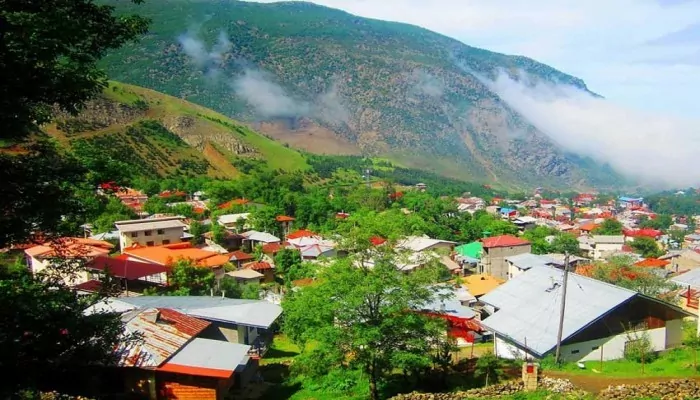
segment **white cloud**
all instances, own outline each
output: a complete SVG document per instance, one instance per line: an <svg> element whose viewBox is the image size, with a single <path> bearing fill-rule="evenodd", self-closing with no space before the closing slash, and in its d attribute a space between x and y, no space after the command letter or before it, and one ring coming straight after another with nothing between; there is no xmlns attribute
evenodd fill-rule
<svg viewBox="0 0 700 400"><path fill-rule="evenodd" d="M698 184L700 180L694 165L700 152L700 126L696 121L650 113L643 113L630 108L616 105L607 100L592 97L587 93L570 86L543 84L532 85L524 75L519 82L511 79L503 72L495 81L482 80L486 85L514 109L567 150L609 163L612 167L647 184L668 187L685 187Z"/></svg>
<svg viewBox="0 0 700 400"><path fill-rule="evenodd" d="M696 24L700 21L700 2L676 0L492 0L313 0L319 4L341 9L361 16L415 24L455 38L467 44L505 53L525 55L583 79L591 89L613 100L641 109L681 113L688 116L700 115L700 102L694 101L700 89L700 42L694 41L665 46L650 45L655 40ZM676 74L680 66L684 68L683 85L678 85ZM646 96L652 93L654 98L650 103Z"/></svg>

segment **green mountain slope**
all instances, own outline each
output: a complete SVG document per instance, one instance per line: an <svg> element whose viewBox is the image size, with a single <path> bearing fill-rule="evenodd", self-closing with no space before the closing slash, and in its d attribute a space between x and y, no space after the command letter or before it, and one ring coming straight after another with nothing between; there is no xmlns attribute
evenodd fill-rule
<svg viewBox="0 0 700 400"><path fill-rule="evenodd" d="M152 88L197 103L249 123L280 140L314 152L329 152L329 148L346 148L348 153L382 155L413 167L426 168L459 178L538 185L579 186L616 184L621 178L612 171L586 159L567 154L488 89L477 76L492 76L502 69L516 77L519 71L526 71L531 78L572 85L586 90L584 82L526 57L510 56L479 49L415 26L368 19L309 3L291 2L264 4L234 1L201 1L167 0L152 1L138 7L122 1L104 0L123 10L135 11L153 18L152 30L141 42L129 45L105 58L104 65L110 75L119 80ZM327 144L330 137L337 139L337 147Z"/></svg>
<svg viewBox="0 0 700 400"><path fill-rule="evenodd" d="M112 160L123 164L134 176L157 177L167 177L179 175L199 176L204 175L220 178L231 178L240 175L239 168L258 160L274 169L293 170L309 168L301 154L278 143L219 113L174 97L136 86L112 82L102 95L90 101L79 115L74 116L58 113L54 124L45 127L45 131L88 163L104 163Z"/></svg>

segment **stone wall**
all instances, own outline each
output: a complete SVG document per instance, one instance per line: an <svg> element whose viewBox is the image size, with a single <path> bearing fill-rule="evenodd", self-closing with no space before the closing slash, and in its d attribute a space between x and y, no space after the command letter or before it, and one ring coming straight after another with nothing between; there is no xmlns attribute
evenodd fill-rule
<svg viewBox="0 0 700 400"><path fill-rule="evenodd" d="M448 393L420 393L416 392L398 395L389 400L458 400L473 399L477 400L484 399L492 399L504 396L513 395L523 391L523 385L522 381L518 380L476 389L458 392ZM585 393L576 388L572 383L567 380L542 377L539 381L539 388L553 393L570 394L577 398L577 395L585 396Z"/></svg>
<svg viewBox="0 0 700 400"><path fill-rule="evenodd" d="M601 400L629 400L641 398L651 398L665 400L671 400L700 399L700 385L697 381L687 379L683 380L676 380L654 383L649 383L637 385L623 385L611 386L601 392L597 398Z"/></svg>

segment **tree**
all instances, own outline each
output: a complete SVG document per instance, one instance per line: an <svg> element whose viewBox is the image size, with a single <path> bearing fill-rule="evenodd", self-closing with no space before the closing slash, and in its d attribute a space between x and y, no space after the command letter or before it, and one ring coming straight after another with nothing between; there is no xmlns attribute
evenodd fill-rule
<svg viewBox="0 0 700 400"><path fill-rule="evenodd" d="M523 233L523 238L531 242L532 246L532 254L546 254L552 252L552 246L547 240L547 236L553 236L559 232L549 227L543 226L536 226L535 228L527 230Z"/></svg>
<svg viewBox="0 0 700 400"><path fill-rule="evenodd" d="M212 239L215 243L220 245L224 244L226 237L227 232L225 228L217 222L212 224L211 230L212 234Z"/></svg>
<svg viewBox="0 0 700 400"><path fill-rule="evenodd" d="M593 230L593 233L599 235L623 235L623 227L621 223L615 219L611 218L608 218L598 227Z"/></svg>
<svg viewBox="0 0 700 400"><path fill-rule="evenodd" d="M208 295L214 287L215 276L213 272L207 268L198 267L188 260L178 260L173 264L173 268L169 278L169 284L167 294L178 296L187 296Z"/></svg>
<svg viewBox="0 0 700 400"><path fill-rule="evenodd" d="M118 199L114 197L109 197L105 209L100 216L94 222L95 232L106 232L113 231L115 228L114 223L117 221L128 220L136 217L135 213L127 207Z"/></svg>
<svg viewBox="0 0 700 400"><path fill-rule="evenodd" d="M635 291L653 297L663 297L663 295L674 289L675 285L671 283L661 276L646 268L642 267L637 267L633 265L634 259L629 256L616 256L611 258L606 262L599 262L594 264L591 274L593 278Z"/></svg>
<svg viewBox="0 0 700 400"><path fill-rule="evenodd" d="M85 368L111 364L115 360L113 350L122 338L122 326L118 315L98 313L84 316L84 312L96 298L80 298L75 291L57 285L52 279L40 280L34 277L24 268L0 271L0 301L5 305L0 311L0 373L13 379L2 379L0 386L0 397L9 398L18 389L36 389L49 390L68 387L76 380L75 374ZM79 386L71 389L87 390Z"/></svg>
<svg viewBox="0 0 700 400"><path fill-rule="evenodd" d="M420 359L425 367L430 365L429 340L439 334L436 330L439 325L430 323L430 318L417 312L434 294L429 285L436 280L437 273L430 269L423 269L408 275L399 272L392 257L385 255L376 257L374 269L356 268L349 259L338 260L322 271L317 284L306 288L285 298L282 305L285 313L284 332L302 347L311 340L315 345L307 354L308 364L300 366L306 374L324 375L335 369L358 368L367 375L370 383L370 399L379 399L379 389L394 367L401 367L397 360Z"/></svg>
<svg viewBox="0 0 700 400"><path fill-rule="evenodd" d="M629 244L634 250L646 258L655 258L663 255L663 251L659 247L656 241L652 238L641 236L633 238L635 239Z"/></svg>
<svg viewBox="0 0 700 400"><path fill-rule="evenodd" d="M484 377L486 387L491 383L496 383L503 374L501 361L490 351L479 357L476 364L475 375L477 378Z"/></svg>
<svg viewBox="0 0 700 400"><path fill-rule="evenodd" d="M193 236L193 242L196 244L202 243L203 235L205 233L205 229L201 222L195 221L193 221L190 225L189 233Z"/></svg>
<svg viewBox="0 0 700 400"><path fill-rule="evenodd" d="M557 253L568 253L572 255L577 255L581 252L579 243L577 239L574 235L566 233L562 233L555 237L552 243L550 248L552 252Z"/></svg>

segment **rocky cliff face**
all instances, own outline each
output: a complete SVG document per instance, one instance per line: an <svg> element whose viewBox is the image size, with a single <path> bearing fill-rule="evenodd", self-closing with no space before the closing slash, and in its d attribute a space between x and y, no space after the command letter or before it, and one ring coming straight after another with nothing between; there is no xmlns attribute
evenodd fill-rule
<svg viewBox="0 0 700 400"><path fill-rule="evenodd" d="M405 164L421 163L463 178L537 185L611 185L619 182L620 176L589 161L584 162L563 152L554 142L506 104L484 84L485 80L503 71L516 78L525 73L531 80L565 84L588 90L581 80L524 57L503 55L471 47L446 37L417 27L362 18L336 10L299 2L264 4L244 2L182 2L175 0L146 3L134 10L153 18L151 33L140 42L126 47L107 57L105 65L113 78L149 87L201 104L236 118L251 122L307 119L333 133L337 139L334 148L348 142L354 150L373 155L400 155ZM195 53L177 42L178 34L186 31L192 20L204 21L199 32L190 34L190 40L200 41L207 54ZM118 7L130 7L128 3L111 0ZM287 135L294 135L298 130L291 126ZM314 146L301 143L300 147L313 150ZM286 142L297 143L301 140L296 136Z"/></svg>

